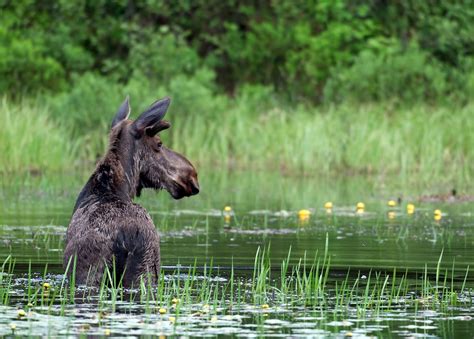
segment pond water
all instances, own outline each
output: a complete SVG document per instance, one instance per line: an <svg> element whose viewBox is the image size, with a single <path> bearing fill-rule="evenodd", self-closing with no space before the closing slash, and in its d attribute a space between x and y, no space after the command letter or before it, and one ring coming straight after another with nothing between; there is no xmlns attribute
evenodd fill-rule
<svg viewBox="0 0 474 339"><path fill-rule="evenodd" d="M311 260L317 252L323 256L327 244L330 263L327 299L338 298L337 287L346 280L352 283L361 277L368 277L375 272L389 276L404 274L410 279L408 293L419 296L418 278L424 275L434 276L437 272L457 290L464 289L457 296L461 302L445 307L407 307L402 298L399 306L376 312L369 307L363 313L355 298L342 309L335 303L309 307L299 303L286 303L267 297L268 308L245 301L230 311L220 304L207 313L201 302L182 305L178 322L170 310L162 314L138 303L122 302L111 311L107 305L107 317L101 320L101 307L94 299L66 306L56 302L32 306L26 317L18 317L17 308L26 308L24 285L25 274L35 275L37 284L47 281L54 285L61 285L63 239L77 193L85 179L62 176L52 179L29 179L18 183L4 179L0 196L0 262L11 256L15 262L11 283L15 285L10 301L0 308L0 335L33 333L47 335L87 334L102 335L126 333L130 335L151 334L216 335L223 334L249 336L264 334L306 336L365 336L390 334L394 336L450 336L474 333L472 297L473 275L467 269L474 261L474 202L424 202L417 199L423 194L449 192L450 186L433 187L377 178L285 177L278 173L237 173L201 173L201 192L198 196L178 201L171 200L166 192L147 192L136 201L148 209L161 235L161 251L164 273L168 280L184 281L190 277L176 274L177 269L184 270L196 264L196 276L210 281L229 281L232 267L234 279L252 279L257 249L267 248L270 271L279 271L290 250L289 267L295 266L305 256ZM311 213L308 219L300 219L297 212L307 208ZM356 202L365 202L364 213L356 213ZM415 214L407 214L406 203L415 204ZM442 210L441 220L434 220L434 209ZM329 201L334 205L330 214L322 206ZM224 293L222 299L228 304L234 297ZM226 218L223 207L229 206L233 209ZM392 199L398 202L394 207L387 206L387 201ZM213 269L212 277L205 274L211 265ZM469 193L469 187L463 186L463 193ZM47 263L49 274L42 274Z"/></svg>

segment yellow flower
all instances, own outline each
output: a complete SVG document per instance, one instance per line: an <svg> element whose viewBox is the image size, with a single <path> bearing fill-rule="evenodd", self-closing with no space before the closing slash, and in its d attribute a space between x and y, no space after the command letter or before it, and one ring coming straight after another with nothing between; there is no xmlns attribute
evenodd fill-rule
<svg viewBox="0 0 474 339"><path fill-rule="evenodd" d="M171 316L167 319L173 324L176 322L176 318L173 316Z"/></svg>
<svg viewBox="0 0 474 339"><path fill-rule="evenodd" d="M224 212L231 212L232 210L233 209L229 206L225 206L224 208Z"/></svg>
<svg viewBox="0 0 474 339"><path fill-rule="evenodd" d="M311 213L310 211L306 209L303 209L298 212L298 216L300 219L304 219L309 218L309 217Z"/></svg>
<svg viewBox="0 0 474 339"><path fill-rule="evenodd" d="M388 218L390 219L394 219L396 215L394 211L389 211L388 214Z"/></svg>
<svg viewBox="0 0 474 339"><path fill-rule="evenodd" d="M22 309L19 309L17 315L18 313L18 317L22 317L26 316L26 312Z"/></svg>
<svg viewBox="0 0 474 339"><path fill-rule="evenodd" d="M269 309L269 305L268 304L264 304L260 307L263 309Z"/></svg>
<svg viewBox="0 0 474 339"><path fill-rule="evenodd" d="M409 214L413 214L415 211L415 205L411 203L409 203L409 205L408 203L406 207L407 209L407 213Z"/></svg>
<svg viewBox="0 0 474 339"><path fill-rule="evenodd" d="M49 283L48 282L44 282L46 283L43 283L43 288L45 289L49 289L51 287Z"/></svg>
<svg viewBox="0 0 474 339"><path fill-rule="evenodd" d="M391 207L395 207L396 205L396 201L394 200L389 200L387 203L388 206Z"/></svg>
<svg viewBox="0 0 474 339"><path fill-rule="evenodd" d="M203 305L201 312L202 311L204 313L208 313L210 309L210 306L207 304Z"/></svg>
<svg viewBox="0 0 474 339"><path fill-rule="evenodd" d="M328 210L328 209L332 209L333 207L333 203L329 201L330 202L326 202L324 205L324 208Z"/></svg>
<svg viewBox="0 0 474 339"><path fill-rule="evenodd" d="M165 307L164 309L163 307L159 309L159 313L162 314L166 314L167 311Z"/></svg>
<svg viewBox="0 0 474 339"><path fill-rule="evenodd" d="M178 298L173 298L172 301L173 304L178 304L180 301L180 299Z"/></svg>
<svg viewBox="0 0 474 339"><path fill-rule="evenodd" d="M356 209L359 210L364 210L365 208L365 204L362 202L358 202L356 205Z"/></svg>

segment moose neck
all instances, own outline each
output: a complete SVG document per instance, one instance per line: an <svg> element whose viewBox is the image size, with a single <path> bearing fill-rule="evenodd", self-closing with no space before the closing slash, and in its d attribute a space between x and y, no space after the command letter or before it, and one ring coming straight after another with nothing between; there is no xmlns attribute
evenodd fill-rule
<svg viewBox="0 0 474 339"><path fill-rule="evenodd" d="M112 143L104 157L97 166L94 172L81 192L76 202L74 212L77 208L86 206L97 201L108 202L118 201L125 202L131 202L137 194L137 190L139 183L139 157L134 154L133 144L125 146L121 143Z"/></svg>
<svg viewBox="0 0 474 339"><path fill-rule="evenodd" d="M138 160L133 156L134 152L123 152L120 150L114 149L110 149L106 155L102 163L96 168L94 183L99 194L102 195L108 196L115 200L120 200L130 202L134 199L137 194L137 188L139 181L139 175Z"/></svg>

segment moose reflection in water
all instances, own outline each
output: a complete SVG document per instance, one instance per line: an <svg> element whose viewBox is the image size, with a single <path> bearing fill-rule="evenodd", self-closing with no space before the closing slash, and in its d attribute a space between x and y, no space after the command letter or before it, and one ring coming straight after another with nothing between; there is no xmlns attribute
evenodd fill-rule
<svg viewBox="0 0 474 339"><path fill-rule="evenodd" d="M116 281L122 280L124 286L130 286L137 283L143 277L156 282L160 267L160 239L151 218L145 209L133 202L134 196L140 196L142 188L165 189L176 199L197 194L199 187L196 169L185 157L165 147L157 134L170 127L170 123L162 120L170 104L170 98L165 98L154 103L134 121L129 120L130 108L128 96L113 119L108 150L80 193L75 205L73 215L66 233L66 247L64 257L64 267L71 266L76 255L76 284L98 285L106 268L115 265Z"/></svg>

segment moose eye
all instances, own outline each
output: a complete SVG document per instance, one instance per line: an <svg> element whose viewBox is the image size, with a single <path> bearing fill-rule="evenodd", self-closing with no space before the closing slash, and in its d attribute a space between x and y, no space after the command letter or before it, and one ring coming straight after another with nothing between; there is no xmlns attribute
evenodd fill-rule
<svg viewBox="0 0 474 339"><path fill-rule="evenodd" d="M156 151L160 151L162 146L162 142L157 142L155 146Z"/></svg>

